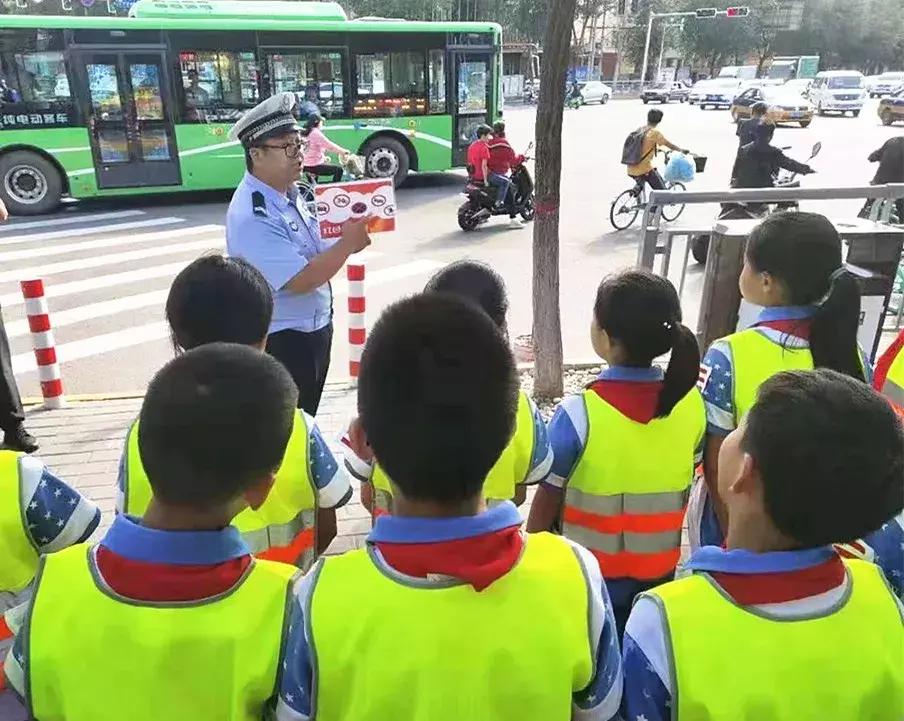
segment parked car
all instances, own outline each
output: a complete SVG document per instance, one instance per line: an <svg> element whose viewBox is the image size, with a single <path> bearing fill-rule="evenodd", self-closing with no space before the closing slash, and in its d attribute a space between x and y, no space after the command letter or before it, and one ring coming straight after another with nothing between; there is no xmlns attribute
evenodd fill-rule
<svg viewBox="0 0 904 721"><path fill-rule="evenodd" d="M689 93L689 89L682 83L675 81L670 82L659 83L651 87L645 88L641 94L641 98L644 104L654 101L662 103L666 103L675 100L682 103L688 100Z"/></svg>
<svg viewBox="0 0 904 721"><path fill-rule="evenodd" d="M700 102L706 93L706 89L712 86L715 81L712 79L704 79L696 82L690 89L688 96L688 102L692 105Z"/></svg>
<svg viewBox="0 0 904 721"><path fill-rule="evenodd" d="M771 87L767 86L762 88L749 88L739 95L734 101L731 108L731 114L735 123L752 116L751 107L758 102L766 102L769 106L767 117L776 124L787 123L797 123L803 128L808 127L812 121L814 113L813 105L792 88L787 88L783 86Z"/></svg>
<svg viewBox="0 0 904 721"><path fill-rule="evenodd" d="M889 71L877 76L867 79L866 86L871 98L892 94L904 84L904 72L897 72Z"/></svg>
<svg viewBox="0 0 904 721"><path fill-rule="evenodd" d="M587 81L578 83L582 99L585 104L595 102L602 104L606 103L611 99L612 91L610 87L599 81Z"/></svg>
<svg viewBox="0 0 904 721"><path fill-rule="evenodd" d="M706 88L706 92L699 102L699 105L702 110L709 108L720 109L728 109L731 105L741 82L736 79L715 79Z"/></svg>
<svg viewBox="0 0 904 721"><path fill-rule="evenodd" d="M802 97L806 98L812 83L812 79L799 78L801 79L791 79L786 81L781 87L798 93Z"/></svg>
<svg viewBox="0 0 904 721"><path fill-rule="evenodd" d="M868 96L864 77L859 71L827 71L818 73L812 84L808 95L809 99L816 107L816 112L822 116L830 112L837 112L843 115L847 112L851 112L854 117L858 117Z"/></svg>
<svg viewBox="0 0 904 721"><path fill-rule="evenodd" d="M878 114L884 125L890 125L897 121L904 121L904 86L901 86L893 95L884 98L879 102Z"/></svg>

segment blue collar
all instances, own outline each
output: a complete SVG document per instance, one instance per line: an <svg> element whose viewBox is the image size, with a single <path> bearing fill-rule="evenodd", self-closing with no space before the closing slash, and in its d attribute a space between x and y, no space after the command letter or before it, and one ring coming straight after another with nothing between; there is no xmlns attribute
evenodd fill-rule
<svg viewBox="0 0 904 721"><path fill-rule="evenodd" d="M285 208L294 203L294 201L298 194L298 191L295 185L290 186L288 193L281 193L273 187L262 181L246 170L244 178L244 182L248 184L254 191L258 191L264 194L267 199L275 204L280 208Z"/></svg>
<svg viewBox="0 0 904 721"><path fill-rule="evenodd" d="M811 318L816 314L817 308L813 306L775 306L771 307L766 307L761 310L756 323L762 323L774 321L804 320Z"/></svg>
<svg viewBox="0 0 904 721"><path fill-rule="evenodd" d="M236 528L231 526L211 531L165 531L144 527L138 517L119 514L100 543L114 553L134 561L178 565L215 565L248 555L250 551Z"/></svg>
<svg viewBox="0 0 904 721"><path fill-rule="evenodd" d="M686 567L695 571L708 571L741 574L762 574L795 571L819 565L831 559L836 554L832 547L826 546L793 551L757 553L743 549L726 550L715 546L706 546L697 550L690 558Z"/></svg>
<svg viewBox="0 0 904 721"><path fill-rule="evenodd" d="M379 517L367 539L367 543L432 543L457 540L496 532L509 527L521 525L522 519L519 512L512 502L502 502L475 516L432 519L385 515Z"/></svg>
<svg viewBox="0 0 904 721"><path fill-rule="evenodd" d="M652 366L648 368L631 367L623 366L610 366L602 370L598 378L601 380L607 380L637 382L655 382L663 380L663 370L657 366Z"/></svg>

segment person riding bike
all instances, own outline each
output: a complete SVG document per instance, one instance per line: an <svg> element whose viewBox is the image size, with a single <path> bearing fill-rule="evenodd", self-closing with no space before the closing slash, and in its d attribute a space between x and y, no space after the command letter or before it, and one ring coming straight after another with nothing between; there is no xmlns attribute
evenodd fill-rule
<svg viewBox="0 0 904 721"><path fill-rule="evenodd" d="M583 99L581 93L580 87L577 81L575 79L571 84L570 88L565 99L566 105L579 105Z"/></svg>
<svg viewBox="0 0 904 721"><path fill-rule="evenodd" d="M498 203L503 204L507 201L510 217L510 226L519 228L524 226L516 216L515 203L515 188L509 176L513 167L524 162L524 156L516 154L506 138L504 121L497 121L493 126L493 135L489 142L490 158L488 164L488 182L498 188Z"/></svg>
<svg viewBox="0 0 904 721"><path fill-rule="evenodd" d="M647 119L647 125L641 129L643 136L639 163L627 166L627 174L637 182L636 192L640 193L645 183L655 190L667 189L661 174L653 167L653 160L660 145L675 151L679 151L689 155L689 151L680 148L671 142L657 129L663 118L663 110L653 109L648 112Z"/></svg>
<svg viewBox="0 0 904 721"><path fill-rule="evenodd" d="M771 123L761 123L753 134L754 140L740 148L736 168L734 188L760 188L773 187L775 177L780 168L803 175L815 173L814 169L785 155L781 149L770 144L775 130L775 125Z"/></svg>

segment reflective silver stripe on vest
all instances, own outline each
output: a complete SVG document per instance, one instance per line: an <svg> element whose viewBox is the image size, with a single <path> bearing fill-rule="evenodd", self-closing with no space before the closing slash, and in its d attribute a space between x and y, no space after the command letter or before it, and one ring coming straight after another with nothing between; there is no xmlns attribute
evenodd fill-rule
<svg viewBox="0 0 904 721"><path fill-rule="evenodd" d="M881 391L883 395L896 405L904 407L904 388L902 388L893 381L887 378L886 378Z"/></svg>
<svg viewBox="0 0 904 721"><path fill-rule="evenodd" d="M315 527L316 519L316 510L308 509L301 512L286 524L276 524L251 531L242 531L242 538L253 553L263 553L272 547L290 545L297 535L303 531Z"/></svg>
<svg viewBox="0 0 904 721"><path fill-rule="evenodd" d="M566 490L566 504L582 510L601 515L613 516L624 513L631 514L653 514L680 511L686 507L690 490L674 491L640 494L595 495L570 487Z"/></svg>
<svg viewBox="0 0 904 721"><path fill-rule="evenodd" d="M391 512L392 497L390 493L384 490L374 488L374 503L375 509L387 513Z"/></svg>
<svg viewBox="0 0 904 721"><path fill-rule="evenodd" d="M680 547L681 539L681 531L669 531L654 533L639 533L629 532L613 534L604 533L566 522L563 527L563 535L587 548L605 553L614 554L625 551L630 553L647 554L665 552Z"/></svg>

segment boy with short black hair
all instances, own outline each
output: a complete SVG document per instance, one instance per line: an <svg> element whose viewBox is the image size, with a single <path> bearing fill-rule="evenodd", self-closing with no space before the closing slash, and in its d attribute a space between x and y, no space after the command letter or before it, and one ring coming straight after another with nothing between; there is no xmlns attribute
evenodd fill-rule
<svg viewBox="0 0 904 721"><path fill-rule="evenodd" d="M624 717L657 721L674 718L732 719L758 717L773 719L868 718L877 721L899 721L904 696L902 611L878 566L858 560L841 560L830 544L865 536L902 510L901 480L904 475L904 435L900 421L887 403L866 385L833 370L779 372L760 387L757 401L739 427L726 438L719 453L719 491L728 508L729 522L725 548L706 546L694 553L687 565L693 575L661 586L639 597L628 620L624 646L625 678Z"/></svg>
<svg viewBox="0 0 904 721"><path fill-rule="evenodd" d="M282 721L302 719L376 721L399 718L546 721L571 719L573 708L582 719L606 721L616 715L621 692L621 674L617 640L606 588L594 558L584 549L549 533L524 537L517 508L507 501L486 510L482 497L484 479L513 434L519 385L513 359L501 331L483 311L458 298L432 292L404 300L387 309L373 329L363 355L357 396L361 425L376 458L393 482L394 514L378 518L365 548L322 561L297 587L276 716Z"/></svg>
<svg viewBox="0 0 904 721"><path fill-rule="evenodd" d="M234 524L242 533L245 541L258 557L294 564L306 571L336 535L336 509L346 503L352 495L348 476L336 461L313 419L299 409L285 460L278 473L273 491L260 509L246 509L237 516ZM166 314L177 353L214 342L235 342L264 351L273 308L272 292L262 274L244 259L213 254L194 260L174 279L166 304ZM139 450L139 434L136 423L129 431L120 467L118 511L142 515L149 504L151 490ZM249 421L245 421L250 434L253 430Z"/></svg>
<svg viewBox="0 0 904 721"><path fill-rule="evenodd" d="M159 371L148 388L140 415L139 446L154 494L143 520L120 515L97 546L80 545L45 558L29 613L28 633L18 637L5 666L10 683L25 697L34 718L84 721L174 719L217 721L260 718L276 684L280 641L294 566L255 559L230 520L245 507L260 508L267 498L292 433L298 394L290 375L278 361L243 345L210 344L180 355ZM158 583L148 584L141 577L154 575Z"/></svg>

